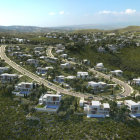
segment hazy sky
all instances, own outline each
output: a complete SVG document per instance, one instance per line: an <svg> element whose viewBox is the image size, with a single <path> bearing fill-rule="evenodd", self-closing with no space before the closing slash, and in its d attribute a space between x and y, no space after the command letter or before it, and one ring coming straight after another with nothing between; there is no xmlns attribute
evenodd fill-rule
<svg viewBox="0 0 140 140"><path fill-rule="evenodd" d="M24 25L45 26L58 26L69 25L90 24L97 24L122 23L126 23L136 25L140 25L140 0L0 0L0 25Z"/></svg>

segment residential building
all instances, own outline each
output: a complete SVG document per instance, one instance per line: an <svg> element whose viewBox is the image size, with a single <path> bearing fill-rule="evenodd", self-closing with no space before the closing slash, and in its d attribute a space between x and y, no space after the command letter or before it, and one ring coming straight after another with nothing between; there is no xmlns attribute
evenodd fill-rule
<svg viewBox="0 0 140 140"><path fill-rule="evenodd" d="M65 64L60 64L60 67L63 69L67 69L71 68L71 64L69 63L63 63Z"/></svg>
<svg viewBox="0 0 140 140"><path fill-rule="evenodd" d="M103 82L97 82L91 81L89 82L88 83L88 87L92 87L94 91L101 90L99 89L103 89L108 86L107 85L107 84Z"/></svg>
<svg viewBox="0 0 140 140"><path fill-rule="evenodd" d="M0 67L0 74L9 70L9 67Z"/></svg>
<svg viewBox="0 0 140 140"><path fill-rule="evenodd" d="M118 77L122 76L123 72L124 71L118 70L113 70L115 71L110 71L111 74L116 76L120 76Z"/></svg>
<svg viewBox="0 0 140 140"><path fill-rule="evenodd" d="M64 52L64 50L57 50L56 53L59 54Z"/></svg>
<svg viewBox="0 0 140 140"><path fill-rule="evenodd" d="M134 118L136 117L140 117L140 102L137 103L131 100L126 100L125 99L124 104L128 106L128 108L130 111L130 116Z"/></svg>
<svg viewBox="0 0 140 140"><path fill-rule="evenodd" d="M136 78L138 79L133 79L133 84L138 85L139 87L140 83L140 78Z"/></svg>
<svg viewBox="0 0 140 140"><path fill-rule="evenodd" d="M105 103L101 104L101 102L97 101L91 101L91 103L87 104L85 104L84 109L85 113L86 113L88 118L94 117L101 118L109 117L110 107L108 103Z"/></svg>
<svg viewBox="0 0 140 140"><path fill-rule="evenodd" d="M43 107L42 108L40 107L41 108L36 107L37 110L40 111L55 112L57 112L60 106L61 99L61 95L51 94L44 94L46 95L42 95L39 99L39 105Z"/></svg>
<svg viewBox="0 0 140 140"><path fill-rule="evenodd" d="M58 58L54 57L45 57L45 61L46 61L50 63L57 63L58 62Z"/></svg>
<svg viewBox="0 0 140 140"><path fill-rule="evenodd" d="M34 50L37 51L43 51L44 49L44 47L35 47Z"/></svg>
<svg viewBox="0 0 140 140"><path fill-rule="evenodd" d="M103 53L105 52L105 47L104 49L101 45L97 50L98 52Z"/></svg>
<svg viewBox="0 0 140 140"><path fill-rule="evenodd" d="M59 83L63 83L65 79L65 76L61 75L60 76L56 76L55 80L53 80Z"/></svg>
<svg viewBox="0 0 140 140"><path fill-rule="evenodd" d="M33 83L22 82L20 83L19 84L15 86L15 89L12 93L18 96L19 96L30 95L28 94L32 91L30 90L33 90L35 84Z"/></svg>
<svg viewBox="0 0 140 140"><path fill-rule="evenodd" d="M60 56L60 57L65 58L69 57L68 56L67 54L63 54L61 55Z"/></svg>
<svg viewBox="0 0 140 140"><path fill-rule="evenodd" d="M77 76L78 78L82 78L83 79L88 78L89 74L88 76L88 72L77 72Z"/></svg>
<svg viewBox="0 0 140 140"><path fill-rule="evenodd" d="M106 67L105 69L103 63L97 63L95 67L96 70L101 71L105 71L106 69Z"/></svg>
<svg viewBox="0 0 140 140"><path fill-rule="evenodd" d="M11 82L17 79L18 77L18 75L16 74L12 74L4 73L0 75L0 81L3 83L7 82Z"/></svg>
<svg viewBox="0 0 140 140"><path fill-rule="evenodd" d="M47 73L49 69L53 69L53 67L46 67L44 68L38 67L36 73L39 74L46 74Z"/></svg>
<svg viewBox="0 0 140 140"><path fill-rule="evenodd" d="M38 60L34 59L28 59L27 62L29 64L33 64L31 65L37 66L39 62Z"/></svg>

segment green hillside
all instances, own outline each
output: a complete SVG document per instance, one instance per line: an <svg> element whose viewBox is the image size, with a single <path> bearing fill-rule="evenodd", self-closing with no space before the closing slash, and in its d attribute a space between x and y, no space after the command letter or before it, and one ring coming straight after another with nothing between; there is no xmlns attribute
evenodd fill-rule
<svg viewBox="0 0 140 140"><path fill-rule="evenodd" d="M140 26L127 26L129 27L119 29L111 30L105 30L93 29L89 29L77 30L73 32L76 33L89 33L94 32L92 33L97 32L121 32L119 33L125 32L129 32L140 31Z"/></svg>
<svg viewBox="0 0 140 140"><path fill-rule="evenodd" d="M138 47L123 48L119 53L110 53L112 52L104 53L98 53L95 48L94 48L87 46L85 48L79 51L76 51L73 53L70 52L72 56L82 59L86 59L90 60L92 65L96 65L96 63L100 63L100 62L104 63L105 67L109 68L111 70L116 69L120 69L124 71L125 71L126 77L131 79L132 77L136 77L140 76L140 48Z"/></svg>

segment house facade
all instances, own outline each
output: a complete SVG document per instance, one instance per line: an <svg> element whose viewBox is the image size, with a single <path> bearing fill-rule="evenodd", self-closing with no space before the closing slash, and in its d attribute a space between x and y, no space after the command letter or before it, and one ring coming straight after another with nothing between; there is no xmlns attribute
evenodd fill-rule
<svg viewBox="0 0 140 140"><path fill-rule="evenodd" d="M82 78L83 79L88 78L89 74L88 76L88 72L77 72L77 76L78 78Z"/></svg>
<svg viewBox="0 0 140 140"><path fill-rule="evenodd" d="M4 73L0 75L0 81L3 83L7 82L11 82L17 79L18 77L18 75L16 74L12 74Z"/></svg>
<svg viewBox="0 0 140 140"><path fill-rule="evenodd" d="M39 74L46 74L47 73L49 69L53 69L53 67L46 67L44 68L38 67L36 73Z"/></svg>
<svg viewBox="0 0 140 140"><path fill-rule="evenodd" d="M57 112L60 106L61 99L61 95L51 94L44 94L46 95L42 95L39 99L39 105L40 105L43 107L41 108L36 107L37 110L40 111L55 112Z"/></svg>
<svg viewBox="0 0 140 140"><path fill-rule="evenodd" d="M131 100L125 100L124 103L127 107L128 106L129 111L130 109L130 116L134 118L139 117L140 117L140 102L137 103Z"/></svg>
<svg viewBox="0 0 140 140"><path fill-rule="evenodd" d="M0 74L5 72L9 70L9 67L0 67Z"/></svg>
<svg viewBox="0 0 140 140"><path fill-rule="evenodd" d="M19 84L15 86L15 89L12 93L18 96L19 96L30 95L28 94L32 91L30 90L33 90L34 86L34 83L21 82L20 84L19 82Z"/></svg>
<svg viewBox="0 0 140 140"><path fill-rule="evenodd" d="M87 104L85 104L84 109L85 113L86 113L88 118L96 117L94 118L98 117L96 118L102 118L109 117L110 107L108 103L103 103L102 105L100 101L91 101L91 103Z"/></svg>

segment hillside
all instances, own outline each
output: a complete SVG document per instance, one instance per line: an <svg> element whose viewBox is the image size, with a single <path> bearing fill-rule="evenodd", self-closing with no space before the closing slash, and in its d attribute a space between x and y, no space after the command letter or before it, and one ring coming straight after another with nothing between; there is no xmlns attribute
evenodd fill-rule
<svg viewBox="0 0 140 140"><path fill-rule="evenodd" d="M140 48L138 47L134 47L124 48L118 53L99 53L93 48L89 46L87 46L83 49L78 51L70 52L72 56L78 58L83 59L87 59L91 61L92 66L95 66L96 64L101 62L104 63L105 67L109 68L111 70L116 69L120 69L124 71L127 79L131 79L133 77L139 77L140 73L140 57L139 52L140 54Z"/></svg>
<svg viewBox="0 0 140 140"><path fill-rule="evenodd" d="M101 28L98 26L96 27L95 25L94 29L92 26L89 26L89 29L83 29L83 27L81 26L76 26L76 27L74 26L70 27L72 26L56 27L44 27L28 26L0 26L0 32L11 32L13 33L18 32L29 33L27 32L35 33L39 33L52 32L56 32L73 31L75 33L82 33L97 32L121 32L136 31L140 31L140 26L129 26L125 28L116 29L114 30L115 29L111 30L105 30L106 28L103 30L103 28ZM108 27L107 29L109 29ZM111 26L110 27L111 29Z"/></svg>
<svg viewBox="0 0 140 140"><path fill-rule="evenodd" d="M129 32L140 31L140 26L129 26L127 27L113 30L105 30L93 29L89 29L77 30L73 32L78 33L89 33L94 32L92 33L97 32L121 32L119 33L125 32Z"/></svg>

